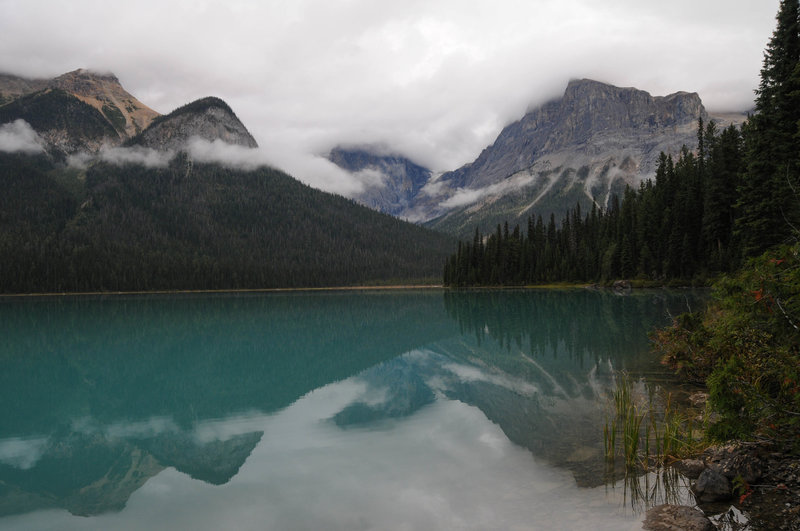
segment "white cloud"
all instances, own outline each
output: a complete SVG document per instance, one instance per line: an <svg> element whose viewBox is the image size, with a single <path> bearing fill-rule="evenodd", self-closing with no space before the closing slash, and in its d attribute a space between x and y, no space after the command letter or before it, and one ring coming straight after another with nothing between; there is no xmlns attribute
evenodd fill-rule
<svg viewBox="0 0 800 531"><path fill-rule="evenodd" d="M104 146L98 154L98 158L103 161L118 165L131 164L137 164L145 166L149 168L161 168L166 167L174 156L174 152L165 152L139 146L127 147L112 147Z"/></svg>
<svg viewBox="0 0 800 531"><path fill-rule="evenodd" d="M270 165L263 151L245 146L230 144L218 139L210 141L197 137L192 137L187 143L186 147L191 158L197 162L206 163L218 163L230 167L248 170L252 170L258 167Z"/></svg>
<svg viewBox="0 0 800 531"><path fill-rule="evenodd" d="M43 143L41 139L34 129L25 120L19 119L15 121L0 125L0 151L7 152L13 152L36 153L43 151Z"/></svg>
<svg viewBox="0 0 800 531"><path fill-rule="evenodd" d="M306 183L338 192L360 189L361 183L323 162L318 155L339 144L383 144L435 171L450 170L475 159L507 123L520 117L528 107L560 95L570 78L588 77L664 95L680 90L697 91L711 110L743 110L751 107L765 46L774 28L779 0L675 0L666 11L663 4L636 0L409 0L405 2L377 2L373 0L209 1L191 3L144 0L134 3L110 0L100 10L92 0L56 3L45 0L0 0L0 70L35 76L54 76L79 67L112 70L135 97L163 113L201 97L215 94L228 102L264 149L265 157ZM76 32L75 27L92 27L92 32Z"/></svg>
<svg viewBox="0 0 800 531"><path fill-rule="evenodd" d="M484 197L495 195L501 195L509 191L521 188L533 182L534 178L533 176L524 172L520 172L511 177L500 182L489 186L477 189L463 188L457 189L454 194L440 203L440 207L447 209L455 208L472 204L477 202Z"/></svg>
<svg viewBox="0 0 800 531"><path fill-rule="evenodd" d="M374 188L380 188L385 186L388 178L387 175L376 169L370 168L365 169L354 173L352 175L357 181L361 182L365 189Z"/></svg>
<svg viewBox="0 0 800 531"><path fill-rule="evenodd" d="M0 440L0 463L23 470L27 470L33 467L39 460L43 454L48 444L48 439L44 437L35 437L31 438L12 438Z"/></svg>

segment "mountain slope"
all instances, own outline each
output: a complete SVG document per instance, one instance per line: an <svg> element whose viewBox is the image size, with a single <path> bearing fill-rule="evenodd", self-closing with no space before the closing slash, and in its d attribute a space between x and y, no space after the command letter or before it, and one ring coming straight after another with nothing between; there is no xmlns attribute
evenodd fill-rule
<svg viewBox="0 0 800 531"><path fill-rule="evenodd" d="M147 127L159 114L142 103L124 89L117 78L112 74L95 73L84 69L80 69L55 78L49 83L49 87L61 89L74 95L86 103L99 110L115 128L122 138L130 138Z"/></svg>
<svg viewBox="0 0 800 531"><path fill-rule="evenodd" d="M547 218L552 212L559 218L579 201L587 212L593 201L602 207L606 207L611 196L622 191L626 185L637 186L642 179L653 175L660 152L676 154L683 145L695 146L697 119L708 117L698 94L681 92L663 97L654 97L646 92L632 88L621 88L586 79L570 82L563 97L528 112L522 119L505 127L493 144L485 149L474 162L432 180L420 196L419 209L425 211L429 226L463 236L469 236L478 224L487 233L500 221L524 221L530 214L540 214Z"/></svg>
<svg viewBox="0 0 800 531"><path fill-rule="evenodd" d="M207 97L193 102L155 119L148 128L128 141L126 145L137 145L162 151L177 151L183 149L190 138L197 137L210 142L220 140L228 144L254 148L258 146L255 140L232 110L223 100L213 97Z"/></svg>
<svg viewBox="0 0 800 531"><path fill-rule="evenodd" d="M437 278L454 242L448 237L357 205L353 201L313 189L281 172L266 168L247 172L206 164L189 164L186 155L177 155L167 168L153 169L137 165L118 166L97 162L82 175L50 165L41 157L2 155L0 159L0 178L9 192L0 201L0 292L123 291L129 290L306 287L416 281L425 278Z"/></svg>
<svg viewBox="0 0 800 531"><path fill-rule="evenodd" d="M22 119L28 123L46 143L50 153L61 156L82 152L97 152L102 145L118 145L121 140L116 130L99 111L76 97L60 89L45 89L45 90L22 96L0 107L0 124Z"/></svg>
<svg viewBox="0 0 800 531"><path fill-rule="evenodd" d="M159 114L142 103L123 88L117 78L112 74L103 74L84 69L79 69L49 80L37 79L28 79L6 74L0 74L0 105L21 100L31 100L54 92L71 96L97 111L104 122L114 130L115 135L108 135L106 143L110 145L117 145L146 128ZM18 118L26 118L21 115L14 115L14 106L0 118L0 123ZM60 144L64 149L82 143L66 141L62 138ZM89 141L81 149L96 152L97 148ZM74 136L74 129L64 131L62 137ZM32 123L33 128L42 136L43 132ZM68 155L78 151L67 151Z"/></svg>
<svg viewBox="0 0 800 531"><path fill-rule="evenodd" d="M43 90L47 87L49 80L41 79L33 79L25 78L9 74L0 73L0 105L7 103L23 95Z"/></svg>
<svg viewBox="0 0 800 531"><path fill-rule="evenodd" d="M412 208L419 192L433 174L429 169L420 166L406 158L398 155L380 155L372 153L368 148L356 148L352 149L337 147L330 152L328 159L341 168L353 174L365 184L365 191L353 198L370 208L402 218L415 218Z"/></svg>

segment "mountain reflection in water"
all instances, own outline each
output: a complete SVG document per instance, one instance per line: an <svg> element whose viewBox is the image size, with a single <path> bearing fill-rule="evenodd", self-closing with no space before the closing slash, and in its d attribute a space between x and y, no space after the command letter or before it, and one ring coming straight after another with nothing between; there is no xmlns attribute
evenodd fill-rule
<svg viewBox="0 0 800 531"><path fill-rule="evenodd" d="M288 413L302 410L314 395L329 395L330 411L311 415L342 434L326 431L318 444L332 446L377 432L393 432L447 409L484 427L489 446L523 448L544 461L569 469L580 485L596 485L602 461L602 407L615 370L625 369L634 375L646 373L653 364L647 353L647 331L695 300L658 291L626 297L580 290L572 291L301 293L292 294L0 299L0 395L5 406L0 413L0 516L21 515L50 508L63 508L75 515L96 515L124 509L134 493L156 476L175 482L173 470L209 485L228 485L246 477L251 457L291 444L292 449L314 447L315 428L297 428ZM429 480L446 482L451 473L443 462ZM298 477L303 476L304 463L293 463Z"/></svg>

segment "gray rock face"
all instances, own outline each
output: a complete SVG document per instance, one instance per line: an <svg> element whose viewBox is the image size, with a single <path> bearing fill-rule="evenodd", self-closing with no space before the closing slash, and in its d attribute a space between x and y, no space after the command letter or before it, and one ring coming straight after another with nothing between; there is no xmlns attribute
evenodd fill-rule
<svg viewBox="0 0 800 531"><path fill-rule="evenodd" d="M699 510L688 506L668 505L662 505L651 508L647 511L645 519L643 523L643 529L650 531L712 531L716 529L710 520Z"/></svg>
<svg viewBox="0 0 800 531"><path fill-rule="evenodd" d="M593 203L605 208L614 194L621 194L627 184L636 187L643 179L654 175L660 152L677 155L684 144L691 149L696 147L697 118L709 119L697 93L679 92L665 97L654 97L646 92L632 88L622 88L586 79L569 83L563 97L528 112L522 119L505 127L493 144L485 149L474 162L442 175L428 189L436 192L421 195L426 216L432 227L456 234L471 234L477 224L486 232L502 221L522 223L532 214L547 217L554 212L559 221L566 211L579 203L587 212Z"/></svg>
<svg viewBox="0 0 800 531"><path fill-rule="evenodd" d="M653 97L646 92L632 88L621 88L590 80L570 81L562 99L551 102L526 114L522 119L506 127L492 146L484 150L475 162L442 177L461 186L484 186L497 182L531 166L542 156L568 148L591 154L601 155L610 148L624 149L646 142L650 145L643 148L646 169L650 169L660 152L652 153L653 144L666 142L673 145L677 141L691 140L698 117L708 118L698 94L681 92L665 97Z"/></svg>
<svg viewBox="0 0 800 531"><path fill-rule="evenodd" d="M359 202L373 209L398 217L413 218L413 205L420 190L431 177L432 172L428 169L418 165L406 158L398 155L379 155L371 153L368 149L357 149L335 148L330 152L328 159L341 168L351 173L364 184L364 191L353 198Z"/></svg>
<svg viewBox="0 0 800 531"><path fill-rule="evenodd" d="M153 121L154 122L130 143L162 151L177 151L185 148L188 141L195 137L211 142L217 140L221 140L228 144L254 148L259 145L226 103L217 98L205 98L189 104Z"/></svg>

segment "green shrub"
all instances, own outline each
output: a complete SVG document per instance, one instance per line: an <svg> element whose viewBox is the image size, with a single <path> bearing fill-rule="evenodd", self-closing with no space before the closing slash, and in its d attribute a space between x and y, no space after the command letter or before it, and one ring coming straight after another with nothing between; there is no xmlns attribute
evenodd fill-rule
<svg viewBox="0 0 800 531"><path fill-rule="evenodd" d="M653 334L654 347L664 362L686 377L705 379L710 392L709 404L719 415L719 420L709 428L709 434L716 439L738 438L756 435L769 436L800 448L800 320L800 244L778 247L751 261L738 274L721 278L714 286L715 303L702 313L682 315L675 319L672 325Z"/></svg>

